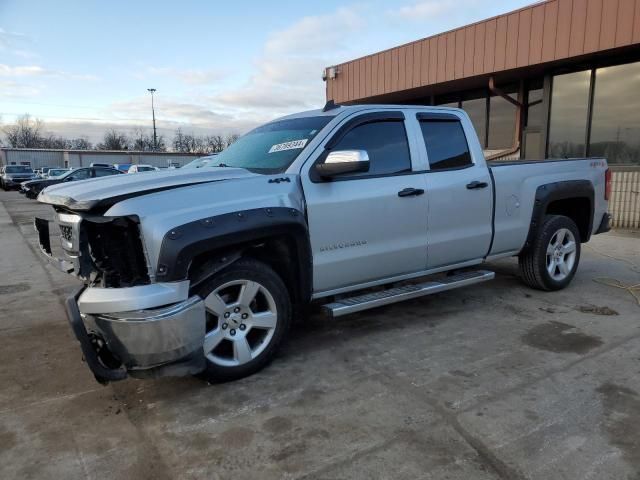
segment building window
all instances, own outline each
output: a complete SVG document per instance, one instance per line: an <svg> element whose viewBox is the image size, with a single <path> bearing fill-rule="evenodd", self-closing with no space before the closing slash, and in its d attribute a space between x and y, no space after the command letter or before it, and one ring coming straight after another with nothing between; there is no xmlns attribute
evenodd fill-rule
<svg viewBox="0 0 640 480"><path fill-rule="evenodd" d="M543 89L542 86L535 85L528 90L526 126L529 127L542 127L544 123Z"/></svg>
<svg viewBox="0 0 640 480"><path fill-rule="evenodd" d="M470 100L466 100L462 102L461 107L469 115L483 149L486 145L486 111L487 107L486 102L486 97L481 98Z"/></svg>
<svg viewBox="0 0 640 480"><path fill-rule="evenodd" d="M493 96L490 98L489 119L488 149L493 150L501 150L513 147L515 138L516 124L516 117L517 107L505 99L499 96ZM517 95L513 93L509 93L509 89L504 89L512 98L517 99Z"/></svg>
<svg viewBox="0 0 640 480"><path fill-rule="evenodd" d="M546 109L543 103L544 92L542 79L531 81L528 88L525 113L525 124L523 132L521 157L528 160L544 158L544 149L542 133L545 120L544 118Z"/></svg>
<svg viewBox="0 0 640 480"><path fill-rule="evenodd" d="M555 76L553 80L553 84L549 130L548 156L554 158L584 157L586 153L586 138L591 70Z"/></svg>
<svg viewBox="0 0 640 480"><path fill-rule="evenodd" d="M589 156L606 157L609 163L640 164L640 98L638 94L640 90L640 62L629 64L597 69L596 74L592 122L590 140Z"/></svg>

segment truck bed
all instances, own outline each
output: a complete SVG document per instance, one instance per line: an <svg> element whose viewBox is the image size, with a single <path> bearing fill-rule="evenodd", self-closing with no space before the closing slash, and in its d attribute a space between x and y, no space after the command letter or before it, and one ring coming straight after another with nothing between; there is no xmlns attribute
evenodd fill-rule
<svg viewBox="0 0 640 480"><path fill-rule="evenodd" d="M588 181L593 185L594 191L592 234L598 227L599 221L606 212L606 202L598 200L604 199L606 160L602 158L580 158L576 159L557 159L526 161L491 161L487 162L492 178L494 190L494 237L489 256L516 254L525 243L528 234L538 186L559 182L573 182Z"/></svg>

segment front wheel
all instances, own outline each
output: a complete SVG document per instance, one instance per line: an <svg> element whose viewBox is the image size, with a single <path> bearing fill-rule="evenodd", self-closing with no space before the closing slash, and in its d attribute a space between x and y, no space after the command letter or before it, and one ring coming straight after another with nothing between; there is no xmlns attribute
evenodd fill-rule
<svg viewBox="0 0 640 480"><path fill-rule="evenodd" d="M519 256L519 265L522 278L526 284L533 288L549 291L564 289L572 280L578 267L581 252L580 235L578 229L574 221L566 216L556 215L550 215L545 217L544 221L530 249Z"/></svg>
<svg viewBox="0 0 640 480"><path fill-rule="evenodd" d="M290 325L291 307L288 291L281 279L268 265L253 259L240 259L206 282L198 293L204 300L206 312L206 330L203 346L207 364L204 375L208 380L215 382L235 380L252 374L264 368L273 358L278 348L286 336Z"/></svg>

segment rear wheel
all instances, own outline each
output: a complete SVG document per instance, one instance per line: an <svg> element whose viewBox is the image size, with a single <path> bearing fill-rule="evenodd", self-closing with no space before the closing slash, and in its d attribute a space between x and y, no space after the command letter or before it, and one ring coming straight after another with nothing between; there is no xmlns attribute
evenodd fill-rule
<svg viewBox="0 0 640 480"><path fill-rule="evenodd" d="M291 308L288 291L281 279L270 267L263 263L252 259L242 259L228 267L206 283L198 293L204 300L207 315L206 330L203 346L207 363L204 374L208 380L216 382L235 380L252 374L264 368L273 358L278 348L285 337L290 326Z"/></svg>
<svg viewBox="0 0 640 480"><path fill-rule="evenodd" d="M576 224L570 218L559 215L548 215L545 219L531 248L519 257L519 263L521 275L525 283L533 288L549 291L564 289L572 280L578 267L580 256L580 235Z"/></svg>

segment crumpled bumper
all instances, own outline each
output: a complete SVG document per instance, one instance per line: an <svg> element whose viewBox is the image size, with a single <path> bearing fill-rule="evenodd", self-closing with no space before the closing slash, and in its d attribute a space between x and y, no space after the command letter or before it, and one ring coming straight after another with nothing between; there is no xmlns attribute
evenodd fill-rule
<svg viewBox="0 0 640 480"><path fill-rule="evenodd" d="M206 317L203 300L198 296L193 296L181 302L159 308L104 314L83 314L78 306L87 290L83 289L66 300L67 316L77 339L80 343L86 362L100 383L125 379L127 375L143 378L165 376L179 376L197 373L203 370L206 364L203 349Z"/></svg>

